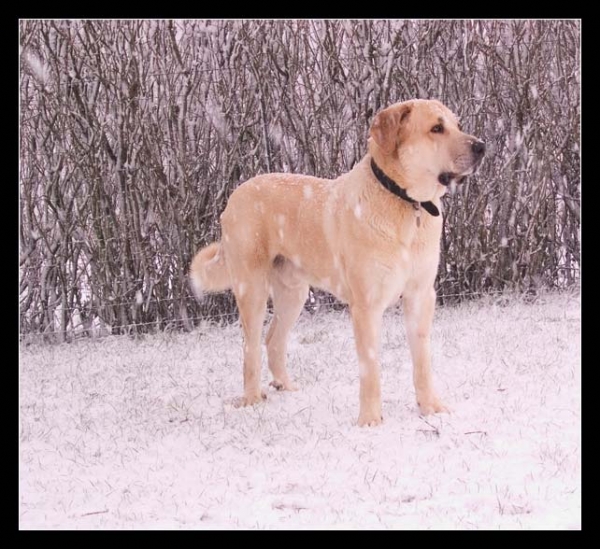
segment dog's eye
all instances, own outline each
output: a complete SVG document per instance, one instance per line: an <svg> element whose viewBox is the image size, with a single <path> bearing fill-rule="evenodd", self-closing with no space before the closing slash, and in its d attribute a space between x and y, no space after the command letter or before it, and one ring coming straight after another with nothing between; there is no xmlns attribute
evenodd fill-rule
<svg viewBox="0 0 600 549"><path fill-rule="evenodd" d="M443 133L444 129L442 124L438 124L434 126L433 126L431 130L432 133Z"/></svg>

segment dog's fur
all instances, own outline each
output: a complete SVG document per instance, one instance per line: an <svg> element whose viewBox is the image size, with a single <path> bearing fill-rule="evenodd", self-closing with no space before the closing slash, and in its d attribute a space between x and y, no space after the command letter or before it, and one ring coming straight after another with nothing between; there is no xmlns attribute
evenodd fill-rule
<svg viewBox="0 0 600 549"><path fill-rule="evenodd" d="M392 194L375 178L370 159L415 201L430 201L441 211L440 199L449 184L459 182L476 168L484 154L484 143L460 130L454 113L436 100L413 100L395 104L379 112L371 123L367 154L352 170L331 181L310 176L276 173L256 176L238 187L232 194L221 217L223 239L200 250L191 262L190 279L196 294L233 289L244 333L244 393L238 404L251 406L266 397L260 386L261 334L268 299L271 295L274 314L266 339L268 362L276 389L296 390L286 371L286 346L289 333L301 311L311 285L328 291L350 306L359 362L360 384L359 425L378 425L382 420L378 351L380 327L384 310L402 296L407 335L413 362L416 396L421 413L428 414L447 410L433 391L430 363L430 332L436 297L433 289L439 261L442 215L435 216Z"/></svg>

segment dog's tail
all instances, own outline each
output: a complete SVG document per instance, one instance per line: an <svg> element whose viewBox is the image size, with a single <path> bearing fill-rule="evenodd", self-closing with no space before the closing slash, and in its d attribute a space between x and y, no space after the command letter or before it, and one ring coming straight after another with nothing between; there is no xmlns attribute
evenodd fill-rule
<svg viewBox="0 0 600 549"><path fill-rule="evenodd" d="M189 275L191 286L198 299L201 299L204 292L217 292L226 290L232 287L222 247L220 242L215 242L201 249L194 257L191 263Z"/></svg>

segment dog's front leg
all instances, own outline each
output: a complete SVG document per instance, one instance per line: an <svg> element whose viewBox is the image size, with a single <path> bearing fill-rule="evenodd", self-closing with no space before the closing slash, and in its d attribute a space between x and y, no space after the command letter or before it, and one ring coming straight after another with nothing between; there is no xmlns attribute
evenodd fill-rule
<svg viewBox="0 0 600 549"><path fill-rule="evenodd" d="M430 336L436 298L435 290L431 288L426 290L414 290L410 292L405 292L403 296L403 304L405 319L406 331L413 362L413 377L417 400L421 413L425 415L449 410L441 403L433 388L431 369Z"/></svg>
<svg viewBox="0 0 600 549"><path fill-rule="evenodd" d="M367 306L353 305L351 311L359 364L360 384L360 409L358 421L358 426L376 426L382 422L380 377L379 354L379 335L383 311L377 310Z"/></svg>

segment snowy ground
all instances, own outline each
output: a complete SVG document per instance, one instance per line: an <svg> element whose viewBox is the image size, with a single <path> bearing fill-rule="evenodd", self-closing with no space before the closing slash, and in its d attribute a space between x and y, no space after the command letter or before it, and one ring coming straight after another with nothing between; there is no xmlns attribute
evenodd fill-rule
<svg viewBox="0 0 600 549"><path fill-rule="evenodd" d="M332 529L577 529L581 528L580 296L549 294L530 304L508 297L437 309L432 343L435 380L441 396L454 412L426 418L418 416L400 310L386 313L382 343L383 426L358 429L358 373L350 322L345 312L302 316L289 347L289 370L302 389L294 393L269 392L269 399L258 407L237 410L230 401L242 391L240 326L206 327L192 334L152 336L136 342L124 336L62 345L30 345L21 347L20 384L20 525L21 529Z"/></svg>

